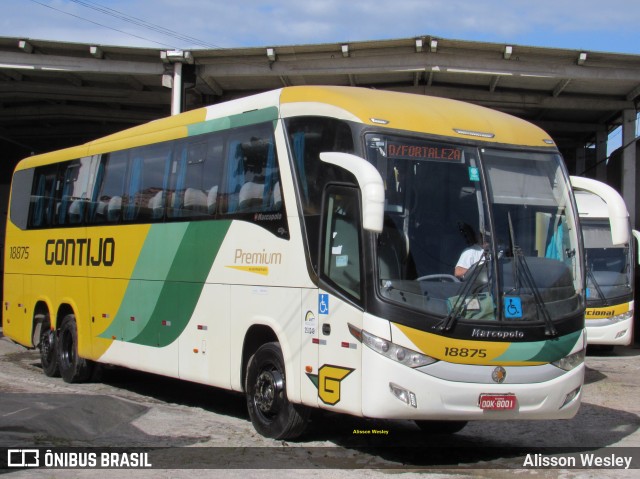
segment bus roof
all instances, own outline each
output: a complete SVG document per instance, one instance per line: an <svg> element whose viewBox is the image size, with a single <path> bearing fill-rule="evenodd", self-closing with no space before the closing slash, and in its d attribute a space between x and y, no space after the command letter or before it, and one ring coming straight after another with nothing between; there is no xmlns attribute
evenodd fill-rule
<svg viewBox="0 0 640 479"><path fill-rule="evenodd" d="M194 127L201 124L239 117L261 111L270 111L265 119L303 115L332 116L375 126L462 139L472 139L484 142L537 147L555 148L554 143L544 131L532 124L507 114L476 105L450 99L420 95L352 87L320 86L299 86L280 89L201 108L173 116L149 122L87 143L83 145L27 158L19 165L18 169L59 161L181 138L200 133L208 129Z"/></svg>
<svg viewBox="0 0 640 479"><path fill-rule="evenodd" d="M507 144L541 147L549 147L555 145L547 133L533 124L507 114L476 105L451 99L429 96L351 87L318 86L284 88L281 97L281 109L286 110L285 105L289 103L308 103L310 113L315 105L325 104L332 105L350 113L362 123L391 128L443 136ZM301 113L302 108L295 111Z"/></svg>

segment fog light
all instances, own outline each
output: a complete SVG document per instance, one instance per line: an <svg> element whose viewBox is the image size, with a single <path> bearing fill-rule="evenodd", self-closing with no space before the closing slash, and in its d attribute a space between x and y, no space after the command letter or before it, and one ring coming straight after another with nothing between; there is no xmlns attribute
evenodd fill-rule
<svg viewBox="0 0 640 479"><path fill-rule="evenodd" d="M628 330L625 330L618 332L615 337L615 339L617 339L625 335L627 331Z"/></svg>
<svg viewBox="0 0 640 479"><path fill-rule="evenodd" d="M561 407L559 408L561 409L567 405L575 399L579 394L581 390L581 386L568 393Z"/></svg>
<svg viewBox="0 0 640 479"><path fill-rule="evenodd" d="M393 395L400 400L409 405L417 409L417 402L416 397L414 393L405 389L398 385L393 383L389 383L390 390Z"/></svg>

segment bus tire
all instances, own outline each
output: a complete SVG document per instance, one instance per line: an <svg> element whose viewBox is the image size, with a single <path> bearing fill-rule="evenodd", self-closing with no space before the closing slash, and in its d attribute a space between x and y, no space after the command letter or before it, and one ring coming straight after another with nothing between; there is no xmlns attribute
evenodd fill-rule
<svg viewBox="0 0 640 479"><path fill-rule="evenodd" d="M78 383L87 381L91 376L93 363L79 356L77 352L78 348L77 328L74 314L68 314L63 318L58 334L57 349L58 364L61 376L66 383Z"/></svg>
<svg viewBox="0 0 640 479"><path fill-rule="evenodd" d="M60 375L57 354L57 343L55 331L51 330L49 318L48 317L42 321L40 335L39 348L40 352L41 366L45 375L49 377L59 377Z"/></svg>
<svg viewBox="0 0 640 479"><path fill-rule="evenodd" d="M303 406L289 403L286 393L286 380L283 356L279 343L273 342L262 345L250 359L247 366L245 382L245 390L249 415L253 425L257 432L266 437L278 439L293 439L302 434L306 428L309 411Z"/></svg>
<svg viewBox="0 0 640 479"><path fill-rule="evenodd" d="M457 421L453 420L449 421L439 420L416 420L415 423L423 432L434 434L453 434L458 432L464 428L468 423L468 421Z"/></svg>

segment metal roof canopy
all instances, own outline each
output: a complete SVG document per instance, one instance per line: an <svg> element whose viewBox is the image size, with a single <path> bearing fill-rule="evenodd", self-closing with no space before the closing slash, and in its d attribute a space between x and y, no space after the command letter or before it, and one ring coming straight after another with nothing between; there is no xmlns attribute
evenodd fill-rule
<svg viewBox="0 0 640 479"><path fill-rule="evenodd" d="M552 136L570 162L575 160L574 150L590 143L601 143L604 135L621 123L624 111L636 111L640 100L640 55L633 55L452 40L425 36L393 40L254 48L191 50L189 61L195 66L195 84L187 88L184 97L186 110L262 91L292 85L350 85L454 98L486 106L518 116L539 125ZM171 90L163 86L163 75L172 75L171 59L159 49L120 47L0 37L0 141L19 157L80 143L170 114Z"/></svg>

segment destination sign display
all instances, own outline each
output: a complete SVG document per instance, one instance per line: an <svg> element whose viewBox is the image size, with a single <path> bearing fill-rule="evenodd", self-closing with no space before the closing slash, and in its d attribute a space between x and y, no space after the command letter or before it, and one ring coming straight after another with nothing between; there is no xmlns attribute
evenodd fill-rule
<svg viewBox="0 0 640 479"><path fill-rule="evenodd" d="M463 158L463 149L448 145L428 144L423 143L419 144L406 143L394 141L389 141L387 144L387 156L391 158L434 161L441 161L462 162Z"/></svg>

